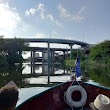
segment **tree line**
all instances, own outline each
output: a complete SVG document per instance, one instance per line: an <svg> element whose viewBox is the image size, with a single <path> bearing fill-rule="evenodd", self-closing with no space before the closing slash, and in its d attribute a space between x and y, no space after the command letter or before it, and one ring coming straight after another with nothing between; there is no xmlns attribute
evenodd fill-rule
<svg viewBox="0 0 110 110"><path fill-rule="evenodd" d="M104 66L109 65L110 65L110 40L106 40L104 41L99 43L90 48L89 60L91 64L96 65L106 65Z"/></svg>
<svg viewBox="0 0 110 110"><path fill-rule="evenodd" d="M3 36L0 36L0 65L15 65L17 63L22 63L23 62L23 58L22 55L23 51L28 45L28 43L26 43L22 40L19 38L8 39L4 39Z"/></svg>
<svg viewBox="0 0 110 110"><path fill-rule="evenodd" d="M73 51L71 54L72 58L71 60L68 58L64 61L66 66L72 66L73 68L74 64L74 63L77 57L77 54L80 55L81 63L83 65L88 62L90 66L91 65L97 66L95 65L100 66L109 66L110 64L110 40L106 40L104 41L94 45L90 46L89 51L87 50L88 51L80 49L79 49L78 53L77 51Z"/></svg>

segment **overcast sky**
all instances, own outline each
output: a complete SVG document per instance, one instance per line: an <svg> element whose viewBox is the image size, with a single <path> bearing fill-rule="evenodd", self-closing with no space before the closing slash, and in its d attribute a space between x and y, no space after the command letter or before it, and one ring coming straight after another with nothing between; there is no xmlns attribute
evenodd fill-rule
<svg viewBox="0 0 110 110"><path fill-rule="evenodd" d="M97 43L106 40L110 40L110 0L0 0L0 35L4 35L7 38L13 38L14 36L22 38L52 38L69 39L73 40L84 41L88 43Z"/></svg>

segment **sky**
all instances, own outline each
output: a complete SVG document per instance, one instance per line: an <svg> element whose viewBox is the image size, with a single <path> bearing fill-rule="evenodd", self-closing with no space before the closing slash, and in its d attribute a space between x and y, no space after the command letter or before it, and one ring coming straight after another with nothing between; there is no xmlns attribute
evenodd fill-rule
<svg viewBox="0 0 110 110"><path fill-rule="evenodd" d="M19 38L47 38L66 39L82 41L83 41L87 43L93 44L101 42L105 40L110 40L110 0L0 0L0 35L4 35L5 38L12 38L16 37Z"/></svg>

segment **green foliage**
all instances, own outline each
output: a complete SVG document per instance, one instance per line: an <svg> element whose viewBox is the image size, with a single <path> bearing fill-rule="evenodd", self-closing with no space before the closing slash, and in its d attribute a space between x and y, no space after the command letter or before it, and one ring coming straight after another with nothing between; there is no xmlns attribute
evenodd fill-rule
<svg viewBox="0 0 110 110"><path fill-rule="evenodd" d="M88 73L90 78L96 82L97 82L105 86L106 86L110 87L110 72L109 74L110 68L104 67L100 69L100 67L92 67L90 68L89 69Z"/></svg>
<svg viewBox="0 0 110 110"><path fill-rule="evenodd" d="M22 51L29 45L23 41L23 40L15 38L13 39L3 39L1 36L0 38L0 53L4 53L5 56L7 60L6 60L8 64L13 65L16 63L22 63L23 62Z"/></svg>
<svg viewBox="0 0 110 110"><path fill-rule="evenodd" d="M3 36L0 36L0 54L3 50L4 46L4 41Z"/></svg>
<svg viewBox="0 0 110 110"><path fill-rule="evenodd" d="M3 65L8 65L6 56L2 54L0 54L0 65L5 66Z"/></svg>
<svg viewBox="0 0 110 110"><path fill-rule="evenodd" d="M106 64L110 65L110 41L108 40L105 41L100 43L92 47L91 47L89 56L89 60L92 62L101 63L106 65Z"/></svg>
<svg viewBox="0 0 110 110"><path fill-rule="evenodd" d="M69 66L73 67L75 62L75 59L69 60L71 59L67 59L65 60L65 64L67 67L71 67Z"/></svg>
<svg viewBox="0 0 110 110"><path fill-rule="evenodd" d="M74 64L77 57L79 55L81 60L81 64L84 64L85 62L85 56L83 51L81 50L77 50L79 51L72 51L71 56L72 59L70 60L68 57L65 61L65 64L67 67L72 66L70 67L74 67Z"/></svg>
<svg viewBox="0 0 110 110"><path fill-rule="evenodd" d="M72 57L72 61L68 59L67 58L65 62L66 66L69 65L67 66L72 66L73 62L77 57L77 55L80 55L81 60L81 64L84 65L86 60L86 59L87 58L88 62L89 64L94 65L102 65L103 66L110 65L110 41L108 40L106 40L102 42L98 44L97 44L90 48L90 52L88 56L88 59L87 56L86 58L84 53L86 53L81 50L77 51L79 52L75 51L72 51L71 55Z"/></svg>
<svg viewBox="0 0 110 110"><path fill-rule="evenodd" d="M76 59L77 57L78 52L76 51L72 51L71 53L71 57L72 59Z"/></svg>

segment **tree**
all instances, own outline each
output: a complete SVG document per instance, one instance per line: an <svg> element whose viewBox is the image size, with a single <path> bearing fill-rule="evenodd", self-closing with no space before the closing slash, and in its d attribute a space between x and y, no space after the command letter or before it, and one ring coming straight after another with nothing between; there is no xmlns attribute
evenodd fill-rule
<svg viewBox="0 0 110 110"><path fill-rule="evenodd" d="M2 53L6 56L8 64L13 65L16 63L22 63L23 61L22 53L24 49L29 45L23 41L23 40L15 38L13 39L5 39L1 38L0 41L0 53Z"/></svg>

